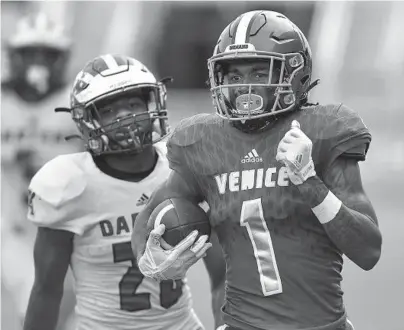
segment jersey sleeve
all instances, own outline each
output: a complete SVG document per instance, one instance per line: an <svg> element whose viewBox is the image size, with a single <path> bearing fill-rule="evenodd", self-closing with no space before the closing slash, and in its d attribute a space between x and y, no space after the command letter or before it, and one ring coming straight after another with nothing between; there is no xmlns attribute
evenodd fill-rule
<svg viewBox="0 0 404 330"><path fill-rule="evenodd" d="M76 165L63 156L59 156L50 161L41 168L32 179L29 186L28 220L37 226L69 231L81 236L84 231L85 221L82 221L78 201L83 194L86 187L86 182L84 174Z"/></svg>
<svg viewBox="0 0 404 330"><path fill-rule="evenodd" d="M177 145L173 143L169 140L167 143L167 158L169 163L169 167L177 174L181 177L186 185L187 190L187 194L199 199L201 195L200 187L192 170L188 166L184 156L184 152L186 152L185 148Z"/></svg>
<svg viewBox="0 0 404 330"><path fill-rule="evenodd" d="M324 123L328 129L324 130L327 132L323 142L321 160L321 166L323 171L327 170L332 163L340 156L355 159L358 161L364 161L371 142L371 134L361 118L356 112L344 105L340 105L326 117L328 122Z"/></svg>
<svg viewBox="0 0 404 330"><path fill-rule="evenodd" d="M192 158L193 160L191 148L200 141L194 133L195 129L192 125L192 120L186 119L179 123L167 142L167 158L169 163L169 167L175 172L182 177L183 180L186 184L189 190L189 193L196 197L201 197L201 189L200 189L195 171L193 167Z"/></svg>

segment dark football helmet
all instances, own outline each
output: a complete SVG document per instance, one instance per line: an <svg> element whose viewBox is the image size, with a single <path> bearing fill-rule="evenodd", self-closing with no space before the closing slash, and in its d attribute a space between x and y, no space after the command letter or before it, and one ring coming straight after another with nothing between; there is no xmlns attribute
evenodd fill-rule
<svg viewBox="0 0 404 330"><path fill-rule="evenodd" d="M51 20L47 15L42 12L28 15L19 20L15 34L11 36L6 45L10 59L10 80L7 85L12 88L25 100L29 102L35 102L43 99L64 85L64 76L70 53L71 42L65 33L64 26Z"/></svg>
<svg viewBox="0 0 404 330"><path fill-rule="evenodd" d="M69 111L77 125L85 144L86 149L95 155L125 153L141 153L144 148L161 140L169 133L166 105L167 94L165 85L165 81L158 82L152 73L140 62L132 58L120 55L107 54L98 57L88 62L75 79L70 97L70 109L59 108L55 111ZM130 102L134 98L140 98L144 107L141 112L129 110L120 115L111 113L118 111L114 105L121 100L128 100L124 106L131 108ZM105 120L109 113L109 119Z"/></svg>
<svg viewBox="0 0 404 330"><path fill-rule="evenodd" d="M247 12L238 17L223 30L215 47L213 55L208 61L209 79L213 103L219 116L237 123L254 122L260 122L260 125L252 125L256 128L261 128L275 115L293 110L307 101L308 93L311 86L312 64L311 49L305 36L297 26L282 14L272 11L261 11ZM266 69L264 78L259 77L244 83L244 81L229 83L226 79L227 70L232 65L243 63L264 63ZM264 90L264 95L260 94L257 90Z"/></svg>

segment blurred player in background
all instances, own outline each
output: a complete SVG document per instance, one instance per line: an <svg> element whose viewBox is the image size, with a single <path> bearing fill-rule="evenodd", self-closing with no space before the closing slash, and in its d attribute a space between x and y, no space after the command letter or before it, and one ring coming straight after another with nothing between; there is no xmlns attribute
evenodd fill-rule
<svg viewBox="0 0 404 330"><path fill-rule="evenodd" d="M74 125L54 113L55 104L68 103L68 98L65 89L65 73L70 53L71 43L64 30L62 25L53 21L43 13L36 13L20 19L15 32L8 41L6 45L9 67L9 76L7 81L2 82L1 105L1 140L2 186L1 202L3 239L2 244L2 282L14 294L19 316L23 318L27 305L34 274L32 251L35 234L34 228L26 219L26 213L29 182L35 172L47 161L59 154L79 151L78 145L66 142L63 138L75 131ZM72 303L67 309L72 309Z"/></svg>
<svg viewBox="0 0 404 330"><path fill-rule="evenodd" d="M192 309L192 301L188 286L184 280L158 282L142 275L132 253L130 239L133 226L137 215L147 202L153 190L167 178L169 171L165 142L160 142L168 133L168 124L166 104L166 89L164 81L158 82L152 73L140 62L130 57L107 54L91 60L77 76L71 94L71 108L59 110L69 111L78 128L87 151L54 158L37 172L30 184L30 201L28 217L38 228L34 250L35 268L35 277L24 326L25 330L53 330L56 324L66 271L70 265L74 276L76 293L76 329L85 330L147 330L203 330L202 325ZM213 308L219 311L223 299L224 261L219 247L218 253L206 256L206 266L211 276L213 297L221 297Z"/></svg>
<svg viewBox="0 0 404 330"><path fill-rule="evenodd" d="M173 170L167 182L156 191L135 224L132 243L138 253L139 267L143 273L154 278L182 278L191 262L196 260L193 250L187 250L174 259L178 246L166 251L155 243L164 231L160 226L153 230L147 223L152 210L163 200L172 196L187 198L196 201L207 200L211 210L210 222L217 232L225 256L227 268L226 297L223 312L226 330L294 329L339 330L352 329L342 300L341 273L344 254L365 271L372 269L378 261L381 253L381 237L375 212L362 186L358 162L364 160L371 140L371 135L359 116L353 111L342 104L324 106L307 102L309 91L316 84L311 82L312 66L311 50L305 37L298 27L282 14L269 11L252 11L239 16L224 29L208 62L211 91L217 114L201 114L182 121L176 128L167 143L169 164ZM151 260L161 260L165 267L160 264L151 264ZM171 267L166 265L171 258Z"/></svg>

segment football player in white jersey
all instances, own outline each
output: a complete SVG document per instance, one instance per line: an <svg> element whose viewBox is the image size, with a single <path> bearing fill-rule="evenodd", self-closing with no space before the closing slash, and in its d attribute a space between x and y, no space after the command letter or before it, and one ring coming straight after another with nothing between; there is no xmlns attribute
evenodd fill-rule
<svg viewBox="0 0 404 330"><path fill-rule="evenodd" d="M75 152L82 149L79 143L67 143L63 137L76 131L74 123L53 112L54 104L68 103L64 74L68 63L71 42L62 25L52 20L45 13L33 13L18 20L15 32L6 41L5 48L8 61L8 74L2 83L1 90L1 160L2 192L1 196L2 234L2 283L13 296L16 311L22 321L25 313L34 276L34 269L32 253L36 229L26 221L27 187L33 175L45 162L60 154ZM61 312L61 321L71 313L74 306L74 296L71 287L69 294L64 295L66 310ZM70 304L66 300L70 296ZM70 273L67 278L71 279Z"/></svg>
<svg viewBox="0 0 404 330"><path fill-rule="evenodd" d="M31 181L28 217L38 228L34 251L35 269L35 280L30 298L23 330L54 330L57 320L60 301L63 293L63 281L70 264L74 276L77 305L76 310L76 330L180 330L202 330L203 326L193 310L190 292L185 280L159 282L143 276L139 270L131 248L131 232L138 213L146 203L154 189L166 179L170 171L166 157L166 145L162 140L168 133L166 102L166 90L164 81L157 81L153 74L140 62L130 57L106 54L91 60L77 76L71 94L71 108L65 110L70 112L78 128L87 151L56 157L40 169ZM207 256L207 268L211 275L213 298L218 296L223 284L225 268L220 249L216 257ZM222 301L218 300L218 309Z"/></svg>

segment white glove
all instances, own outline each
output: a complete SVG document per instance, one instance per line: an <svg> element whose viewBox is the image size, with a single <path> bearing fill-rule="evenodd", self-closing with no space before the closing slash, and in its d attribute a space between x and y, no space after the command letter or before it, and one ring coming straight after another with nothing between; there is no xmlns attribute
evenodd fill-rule
<svg viewBox="0 0 404 330"><path fill-rule="evenodd" d="M287 169L288 175L293 184L297 185L301 184L311 177L316 175L314 164L312 158L312 142L300 128L300 123L294 119L289 130L285 135L278 145L276 160L283 162Z"/></svg>
<svg viewBox="0 0 404 330"><path fill-rule="evenodd" d="M176 246L172 247L161 238L165 231L165 226L162 223L152 230L147 241L145 251L139 260L138 266L142 274L147 277L150 277L158 281L165 280L176 280L184 278L188 269L201 258L212 245L211 243L206 243L208 236L203 234L195 243L198 232L194 231L181 241Z"/></svg>

